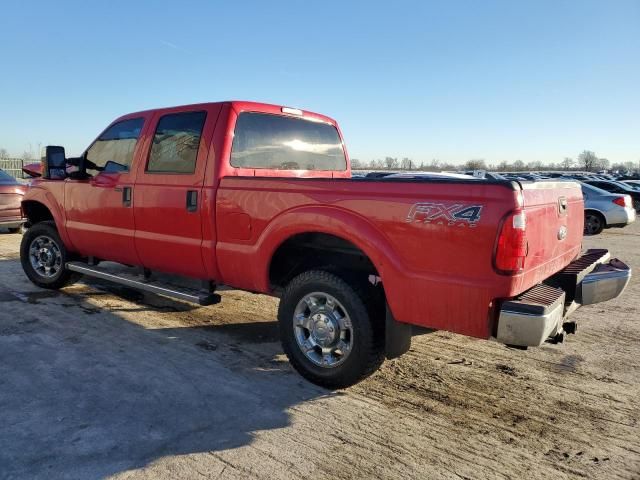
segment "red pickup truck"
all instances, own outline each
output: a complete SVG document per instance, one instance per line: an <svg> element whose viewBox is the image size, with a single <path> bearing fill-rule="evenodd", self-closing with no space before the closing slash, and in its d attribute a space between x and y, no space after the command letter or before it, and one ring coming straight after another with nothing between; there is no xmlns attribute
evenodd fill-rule
<svg viewBox="0 0 640 480"><path fill-rule="evenodd" d="M411 176L353 178L340 129L333 119L307 111L259 103L231 101L151 110L124 115L108 126L78 159L66 159L63 147L47 147L41 177L34 180L22 204L29 225L21 246L21 262L30 281L43 288L62 288L83 274L206 305L220 300L215 287L222 285L281 297L278 317L283 347L293 366L307 379L332 388L350 386L377 369L385 358L395 357L408 350L413 326L446 330L522 348L562 339L576 327L567 317L577 306L604 301L620 295L632 273L624 263L610 259L607 250L582 251L583 203L580 186L573 182L522 182L464 178ZM202 289L194 292L157 281L155 271L202 280ZM110 261L134 267L139 276L111 273L101 262Z"/></svg>

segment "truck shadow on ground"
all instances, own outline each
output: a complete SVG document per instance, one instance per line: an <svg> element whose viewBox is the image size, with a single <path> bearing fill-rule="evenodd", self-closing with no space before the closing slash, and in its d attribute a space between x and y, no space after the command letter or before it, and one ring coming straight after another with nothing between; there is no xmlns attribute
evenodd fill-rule
<svg viewBox="0 0 640 480"><path fill-rule="evenodd" d="M239 343L263 328L260 341L271 342L278 333L274 323L216 327L177 328L150 330L129 322L115 312L99 310L88 316L82 309L89 306L78 299L76 308L66 308L61 304L70 302L69 295L44 293L34 302L28 300L39 293L18 276L13 259L0 264L0 322L0 478L73 478L96 479L144 466L164 456L227 450L250 444L255 432L286 427L290 422L289 408L331 393L313 386L291 371L286 362L279 368L265 368L265 355L241 355L241 360L234 359L233 344L215 344L215 337L235 338ZM273 343L260 346L276 349ZM23 298L14 294L22 290Z"/></svg>

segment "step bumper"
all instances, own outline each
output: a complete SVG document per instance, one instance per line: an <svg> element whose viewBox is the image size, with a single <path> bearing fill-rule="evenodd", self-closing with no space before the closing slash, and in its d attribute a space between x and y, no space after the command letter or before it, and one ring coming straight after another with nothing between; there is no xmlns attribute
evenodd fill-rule
<svg viewBox="0 0 640 480"><path fill-rule="evenodd" d="M501 301L496 334L497 341L509 345L521 347L539 346L546 341L563 341L565 325L571 325L572 334L575 330L575 324L567 324L567 317L579 307L607 301L620 296L628 284L632 275L632 269L619 259L611 259L608 250L599 249L588 251L561 271L549 278L542 284L537 285L515 298Z"/></svg>

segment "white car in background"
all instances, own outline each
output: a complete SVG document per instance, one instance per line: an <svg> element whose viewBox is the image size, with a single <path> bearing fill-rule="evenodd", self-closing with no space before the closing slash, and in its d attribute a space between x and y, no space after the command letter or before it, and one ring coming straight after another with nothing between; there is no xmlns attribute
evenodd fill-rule
<svg viewBox="0 0 640 480"><path fill-rule="evenodd" d="M611 193L593 186L581 182L581 184L584 200L584 210L585 214L584 229L585 235L595 235L601 233L604 228L623 227L635 221L636 217L636 212L633 207L632 198L628 195Z"/></svg>

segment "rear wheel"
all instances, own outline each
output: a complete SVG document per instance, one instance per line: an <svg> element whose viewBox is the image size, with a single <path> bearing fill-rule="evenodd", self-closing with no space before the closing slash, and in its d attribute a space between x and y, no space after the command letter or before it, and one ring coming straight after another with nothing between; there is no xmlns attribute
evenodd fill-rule
<svg viewBox="0 0 640 480"><path fill-rule="evenodd" d="M54 222L46 221L34 225L26 231L22 239L20 253L22 267L28 278L37 286L49 289L59 289L76 281L81 275L66 270L65 265L69 259L69 254L59 236Z"/></svg>
<svg viewBox="0 0 640 480"><path fill-rule="evenodd" d="M283 348L294 368L304 377L314 383L329 388L344 388L359 382L375 371L384 360L384 339L382 327L373 314L368 311L364 302L364 295L353 288L340 277L330 272L314 270L302 274L293 279L286 288L280 302L278 315Z"/></svg>
<svg viewBox="0 0 640 480"><path fill-rule="evenodd" d="M595 235L600 234L605 227L606 223L604 217L600 214L596 212L585 212L584 233L586 235Z"/></svg>

